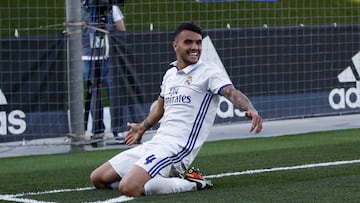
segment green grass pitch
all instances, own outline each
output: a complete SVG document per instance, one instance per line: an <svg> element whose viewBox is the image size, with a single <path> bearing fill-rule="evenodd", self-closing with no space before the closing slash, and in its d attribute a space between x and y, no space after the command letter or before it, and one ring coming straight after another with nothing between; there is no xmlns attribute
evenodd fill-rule
<svg viewBox="0 0 360 203"><path fill-rule="evenodd" d="M357 202L360 198L360 146L360 129L333 131L265 138L252 138L207 142L204 146L193 165L202 169L204 175L208 175L214 184L214 188L208 190L168 195L151 196L132 199L132 202L271 202ZM21 198L27 200L53 202L90 202L103 201L123 196L118 192L109 190L96 190L92 188L89 179L89 175L94 168L120 151L120 149L85 152L5 158L0 158L0 201L7 197ZM259 173L248 174L240 173L254 170ZM317 165L322 163L332 163L328 166ZM230 176L221 176L225 173L234 173ZM281 167L278 171L265 171ZM338 161L355 161L344 164ZM315 167L307 167L311 164L315 164ZM211 175L220 175L216 178Z"/></svg>

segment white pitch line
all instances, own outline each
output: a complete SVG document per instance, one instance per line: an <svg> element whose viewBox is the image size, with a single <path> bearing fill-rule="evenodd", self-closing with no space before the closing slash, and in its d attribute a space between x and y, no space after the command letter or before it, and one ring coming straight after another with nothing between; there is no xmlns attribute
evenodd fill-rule
<svg viewBox="0 0 360 203"><path fill-rule="evenodd" d="M11 195L0 195L0 200L11 201L15 202L28 203L55 203L53 202L49 202L34 200L33 199L21 198L19 197L28 196L48 194L58 193L67 192L72 192L81 191L92 190L95 188L93 187L86 187L84 188L66 189L62 189L47 191L37 192L33 192L23 193Z"/></svg>
<svg viewBox="0 0 360 203"><path fill-rule="evenodd" d="M55 193L72 192L83 191L92 190L96 188L94 187L83 187L85 188L81 188L65 189L58 189L47 191L34 192L22 193L16 194L10 196L17 197L28 196L37 195L50 194Z"/></svg>
<svg viewBox="0 0 360 203"><path fill-rule="evenodd" d="M123 195L122 196L115 198L109 199L104 201L88 202L85 203L118 203L130 201L136 198L132 197L130 197Z"/></svg>
<svg viewBox="0 0 360 203"><path fill-rule="evenodd" d="M360 163L360 160L351 160L347 161L342 161L330 162L311 164L299 165L295 166L285 167L281 167L266 169L249 170L240 172L236 172L224 173L221 174L204 176L206 178L212 179L213 178L218 178L230 176L236 176L240 175L253 174L269 172L280 171L294 170L301 169L313 168L317 167L321 167L332 166L349 164Z"/></svg>
<svg viewBox="0 0 360 203"><path fill-rule="evenodd" d="M266 172L283 171L313 168L320 167L335 166L340 165L353 164L360 163L360 160L350 160L346 161L341 161L329 162L310 164L301 165L286 167L279 167L267 169L263 169L249 170L238 172L232 172L213 175L203 176L206 178L210 179L226 177L231 176L235 176L253 174L264 173ZM93 190L95 187L84 187L86 188L65 189L53 190L49 191L37 192L22 193L13 195L0 195L0 200L19 202L26 203L46 203L43 201L39 201L30 199L20 198L19 197L34 195L50 194L55 193L83 191L89 190ZM133 200L135 198L122 195L116 198L112 198L107 200L102 201L90 202L93 203L117 203L129 201Z"/></svg>
<svg viewBox="0 0 360 203"><path fill-rule="evenodd" d="M53 202L49 202L41 201L30 199L22 198L14 197L10 195L0 195L0 200L9 201L15 202L28 203L55 203Z"/></svg>

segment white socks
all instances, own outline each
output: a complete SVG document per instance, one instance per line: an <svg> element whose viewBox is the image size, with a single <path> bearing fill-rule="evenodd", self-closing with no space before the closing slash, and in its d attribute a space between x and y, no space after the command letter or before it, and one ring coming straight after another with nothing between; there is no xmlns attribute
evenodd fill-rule
<svg viewBox="0 0 360 203"><path fill-rule="evenodd" d="M114 182L106 186L110 189L117 190L119 190L119 181L115 181L117 182Z"/></svg>
<svg viewBox="0 0 360 203"><path fill-rule="evenodd" d="M197 190L197 186L196 183L188 181L189 180L182 179L178 177L166 178L163 177L159 175L149 180L144 186L144 193L145 195L166 194L183 192Z"/></svg>

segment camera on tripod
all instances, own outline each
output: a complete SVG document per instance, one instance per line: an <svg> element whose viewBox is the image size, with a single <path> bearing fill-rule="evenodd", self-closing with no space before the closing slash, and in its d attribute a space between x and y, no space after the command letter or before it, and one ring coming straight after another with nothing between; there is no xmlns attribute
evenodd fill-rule
<svg viewBox="0 0 360 203"><path fill-rule="evenodd" d="M108 15L110 11L111 13L112 7L113 5L122 6L126 5L125 4L125 0L84 0L83 3L87 11L91 13L92 22L96 23L97 27L100 28L105 28L106 23L108 23Z"/></svg>
<svg viewBox="0 0 360 203"><path fill-rule="evenodd" d="M113 3L112 0L85 0L84 5L85 3L85 7L89 10L91 14L92 22L96 24L94 25L99 28L105 28L105 26L108 21L107 16L108 16L108 12L111 10L112 4Z"/></svg>
<svg viewBox="0 0 360 203"><path fill-rule="evenodd" d="M85 130L87 130L90 114L92 118L92 125L91 130L93 134L92 139L97 140L101 140L104 135L105 127L103 119L103 111L102 96L103 84L109 88L109 83L107 77L109 66L109 34L115 25L113 18L113 8L124 4L125 0L84 0L82 3L82 19L85 24L83 27L82 33L84 65L84 77L87 82L87 91L85 102L85 113L84 118ZM93 146L97 146L99 142L95 141Z"/></svg>

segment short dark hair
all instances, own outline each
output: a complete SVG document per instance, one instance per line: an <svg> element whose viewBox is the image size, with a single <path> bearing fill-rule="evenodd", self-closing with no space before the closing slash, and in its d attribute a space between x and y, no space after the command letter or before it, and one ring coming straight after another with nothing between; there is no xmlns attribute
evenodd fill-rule
<svg viewBox="0 0 360 203"><path fill-rule="evenodd" d="M175 39L179 34L181 32L184 30L189 30L197 33L201 35L202 36L203 36L202 31L202 30L199 26L192 22L187 22L180 24L175 31L174 36Z"/></svg>

